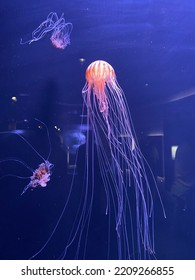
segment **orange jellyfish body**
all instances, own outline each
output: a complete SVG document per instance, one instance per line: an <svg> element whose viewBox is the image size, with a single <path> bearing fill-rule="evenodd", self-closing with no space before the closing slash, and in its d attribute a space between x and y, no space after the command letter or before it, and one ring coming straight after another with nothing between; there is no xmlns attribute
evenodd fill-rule
<svg viewBox="0 0 195 280"><path fill-rule="evenodd" d="M95 87L98 87L105 86L106 81L107 81L115 79L115 72L112 66L108 63L104 61L100 60L94 62L89 65L86 71L86 80L87 80L89 84L94 84Z"/></svg>
<svg viewBox="0 0 195 280"><path fill-rule="evenodd" d="M105 111L107 113L108 108L106 90L106 85L111 84L116 80L115 72L112 66L108 63L104 61L100 60L94 62L89 65L86 71L86 79L88 83L89 88L88 92L92 91L93 90L99 104L99 108L100 112L104 112Z"/></svg>

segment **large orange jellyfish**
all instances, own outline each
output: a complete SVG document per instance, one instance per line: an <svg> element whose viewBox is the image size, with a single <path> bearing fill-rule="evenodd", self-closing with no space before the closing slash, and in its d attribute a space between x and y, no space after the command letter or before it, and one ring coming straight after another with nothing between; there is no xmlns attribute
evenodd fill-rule
<svg viewBox="0 0 195 280"><path fill-rule="evenodd" d="M99 60L90 64L86 71L86 83L82 91L83 96L87 109L88 125L91 127L92 135L96 144L99 163L105 191L107 204L105 213L114 215L115 219L114 229L109 229L110 234L114 234L115 231L118 244L118 258L122 259L137 258L135 259L146 258L150 255L154 255L154 238L152 230L153 226L153 200L145 169L142 155L137 142L128 107L123 91L117 81L114 69L111 65L104 61ZM91 182L87 181L88 184L93 184L93 175L87 173L96 171L87 167L86 176L92 178ZM86 151L87 162L89 151ZM112 239L112 237L107 238Z"/></svg>
<svg viewBox="0 0 195 280"><path fill-rule="evenodd" d="M81 259L85 258L108 259L148 259L155 257L154 244L154 220L152 191L147 178L145 168L151 171L144 159L139 147L136 137L127 103L123 91L117 81L114 69L111 65L104 61L99 60L90 64L86 71L86 83L82 91L83 96L87 111L87 132L85 152L81 159L81 164L84 168L83 183L81 183L82 193L75 217L71 216L72 225L69 232L69 236L65 243L61 258L76 258ZM67 215L68 219L68 207L72 193L72 188L76 174L74 174L71 188L66 203L59 219L53 231L48 240L45 244L32 258L38 255L46 246L54 234L62 218ZM96 211L103 208L103 215L97 216ZM96 174L98 169L101 176L101 180L97 180ZM103 231L104 237L99 233ZM100 195L101 199L95 199ZM99 163L97 168L96 159ZM104 226L100 225L104 222ZM74 253L74 257L70 254Z"/></svg>
<svg viewBox="0 0 195 280"><path fill-rule="evenodd" d="M154 220L152 191L148 181L145 169L147 166L148 171L152 173L141 152L137 141L128 106L122 89L117 81L114 69L111 65L104 61L99 60L90 64L86 71L86 83L82 91L83 98L87 109L87 126L90 128L87 133L86 144L84 178L84 185L83 195L76 219L72 229L69 241L65 248L63 257L67 256L68 249L77 241L77 248L75 256L81 258L90 258L90 249L95 248L102 247L105 254L103 258L136 259L149 259L155 256L154 243ZM107 218L107 224L105 238L101 245L97 242L99 238L98 231L94 230L97 218L94 214L94 208L101 208L104 207L104 214ZM103 205L99 204L93 205L97 195L104 193L105 199L100 201ZM99 161L99 168L102 180L98 182L96 178L97 166L95 159ZM98 246L94 247L90 244L94 239ZM100 258L95 251L93 257ZM96 238L90 236L96 233ZM83 165L84 159L81 160Z"/></svg>

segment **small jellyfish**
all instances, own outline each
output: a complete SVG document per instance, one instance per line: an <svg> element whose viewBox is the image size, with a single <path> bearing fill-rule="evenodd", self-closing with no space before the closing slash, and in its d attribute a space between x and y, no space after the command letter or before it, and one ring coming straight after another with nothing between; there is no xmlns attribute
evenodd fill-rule
<svg viewBox="0 0 195 280"><path fill-rule="evenodd" d="M46 187L48 182L50 181L50 177L52 174L51 169L53 166L54 165L47 160L44 160L44 162L40 164L36 170L34 172L33 170L33 174L30 178L30 183L26 186L21 194L22 195L29 189L34 189L40 187Z"/></svg>
<svg viewBox="0 0 195 280"><path fill-rule="evenodd" d="M66 23L65 20L64 15L63 13L59 19L57 13L51 12L47 17L47 19L38 26L32 33L32 39L23 42L21 38L20 43L21 44L30 44L39 40L43 38L47 33L51 32L51 36L50 39L54 47L61 49L65 49L70 43L70 35L72 31L73 27L72 23Z"/></svg>
<svg viewBox="0 0 195 280"><path fill-rule="evenodd" d="M32 172L32 176L28 177L24 177L12 174L7 174L3 175L0 179L4 178L5 177L15 177L23 179L30 179L30 181L24 188L21 194L22 195L28 190L30 189L43 188L47 186L47 184L50 180L50 178L52 174L51 169L53 168L53 164L49 162L49 158L51 153L51 145L49 137L49 133L47 128L45 124L41 121L37 120L46 127L48 139L49 139L49 152L47 158L45 159L32 145L21 133L22 132L15 130L17 131L0 132L0 135L10 134L11 135L15 135L20 138L38 155L38 157L42 159L44 161L40 164L39 164L38 168L34 170L23 161L19 159L15 158L5 158L0 160L0 164L4 163L5 162L14 162L18 164L22 165L26 168L31 172Z"/></svg>

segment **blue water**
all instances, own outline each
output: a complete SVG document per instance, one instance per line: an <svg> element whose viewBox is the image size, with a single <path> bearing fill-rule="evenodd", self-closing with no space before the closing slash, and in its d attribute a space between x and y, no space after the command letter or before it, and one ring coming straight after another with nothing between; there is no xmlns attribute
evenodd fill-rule
<svg viewBox="0 0 195 280"><path fill-rule="evenodd" d="M47 157L49 146L45 131L40 134L34 117L44 121L51 131L52 152L51 159L54 163L53 180L46 190L27 193L25 198L19 196L26 183L21 179L12 177L0 179L0 259L28 259L45 243L61 212L70 183L72 175L68 175L66 146L70 146L72 150L71 163L75 160L75 147L83 143L83 135L78 132L83 101L81 92L85 82L85 70L90 63L99 59L106 60L114 67L118 81L125 93L131 112L138 138L145 148L148 144L144 139L150 134L157 136L150 141L155 144L159 153L157 175L163 178L162 195L169 219L164 220L160 207L156 225L156 246L157 258L190 259L195 258L195 242L189 229L193 219L193 209L186 218L181 215L179 223L186 222L189 232L185 235L183 230L172 233L169 217L170 206L169 193L174 180L174 163L171 157L171 146L179 145L183 136L192 131L195 126L194 104L195 66L195 4L193 0L184 1L180 0L142 0L74 1L50 0L40 1L8 0L1 3L0 20L0 128L2 132L9 129L9 125L25 131L25 136L43 156ZM44 21L50 12L55 12L60 16L63 12L66 21L73 23L73 30L70 36L70 45L64 50L55 49L47 36L40 40L29 45L20 45L20 39L29 40L33 31ZM18 139L1 137L0 158L17 157L35 169L40 162L31 149ZM63 229L68 227L68 220L62 222L55 238L48 251L53 252L39 257L41 258L60 258L59 252L67 233ZM6 172L23 176L31 176L24 167L10 164L1 168L1 177ZM64 131L62 144L56 136L54 126L58 126ZM103 258L100 250L98 254L90 254L90 258ZM193 159L189 159L189 164L193 165ZM13 95L17 98L17 102L12 100ZM150 162L151 150L147 155ZM116 258L115 252L112 257ZM166 236L162 234L163 229Z"/></svg>

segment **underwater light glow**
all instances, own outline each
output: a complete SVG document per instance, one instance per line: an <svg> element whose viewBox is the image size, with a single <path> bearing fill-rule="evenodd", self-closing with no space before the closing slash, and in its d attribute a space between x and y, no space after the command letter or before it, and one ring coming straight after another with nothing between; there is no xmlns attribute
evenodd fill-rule
<svg viewBox="0 0 195 280"><path fill-rule="evenodd" d="M17 102L17 97L16 96L12 96L11 99L12 101Z"/></svg>
<svg viewBox="0 0 195 280"><path fill-rule="evenodd" d="M173 161L175 158L178 147L179 146L172 146L171 149L171 155Z"/></svg>

